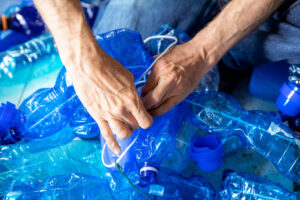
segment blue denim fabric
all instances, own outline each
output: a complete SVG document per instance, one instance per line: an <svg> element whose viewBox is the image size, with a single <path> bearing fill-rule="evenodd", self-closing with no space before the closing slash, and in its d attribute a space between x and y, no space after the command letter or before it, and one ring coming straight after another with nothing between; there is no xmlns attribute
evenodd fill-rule
<svg viewBox="0 0 300 200"><path fill-rule="evenodd" d="M128 28L139 31L144 38L150 35L154 32L158 31L160 25L164 24L168 24L174 28L178 28L186 32L192 36L204 27L220 10L220 2L226 3L230 0L136 0L102 0L99 12L93 30L95 34L106 32L118 28ZM226 65L235 68L246 68L255 66L264 63L285 60L292 64L300 64L300 0L286 0L283 6L280 7L277 12L255 31L242 41L231 49L223 58Z"/></svg>
<svg viewBox="0 0 300 200"><path fill-rule="evenodd" d="M279 8L267 21L251 34L231 49L223 58L224 63L230 67L242 69L251 67L268 62L274 62L284 60L291 64L300 64L300 0L286 1L284 5Z"/></svg>
<svg viewBox="0 0 300 200"><path fill-rule="evenodd" d="M97 34L109 31L113 29L122 28L127 28L139 31L144 38L159 30L159 27L164 24L168 24L174 28L178 28L190 34L192 34L199 30L219 12L219 7L216 0L103 0L100 5L100 9L93 28L93 32Z"/></svg>

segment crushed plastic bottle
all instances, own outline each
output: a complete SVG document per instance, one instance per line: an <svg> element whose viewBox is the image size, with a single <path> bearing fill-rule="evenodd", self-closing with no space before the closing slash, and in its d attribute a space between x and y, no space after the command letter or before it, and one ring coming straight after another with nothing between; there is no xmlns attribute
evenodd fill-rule
<svg viewBox="0 0 300 200"><path fill-rule="evenodd" d="M180 175L170 170L165 169L161 169L158 175L156 184L151 184L149 187L149 194L155 195L157 200L161 199L168 200L174 199L179 200L183 200L187 199L192 200L201 199L205 200L205 199L209 200L214 199L215 193L210 184L207 180L200 176L195 176L188 178L184 178Z"/></svg>
<svg viewBox="0 0 300 200"><path fill-rule="evenodd" d="M10 86L27 82L32 79L39 77L45 74L49 73L62 67L62 64L58 54L51 35L49 34L44 34L21 45L12 48L4 52L0 53L0 85Z"/></svg>
<svg viewBox="0 0 300 200"><path fill-rule="evenodd" d="M232 135L238 136L246 147L254 150L272 162L281 173L300 184L300 136L296 134L282 123L279 119L272 114L260 111L247 111L234 99L230 96L224 93L212 92L193 92L185 101L189 102L191 105L190 121L199 128L207 131L217 133L222 137L228 137Z"/></svg>
<svg viewBox="0 0 300 200"><path fill-rule="evenodd" d="M107 170L103 165L101 159L101 151L99 140L91 140L87 141L83 140L73 140L66 143L62 144L61 140L65 139L61 137L72 137L71 130L64 130L52 136L37 140L33 140L26 142L21 142L12 145L0 146L0 196L3 196L12 182L20 182L29 183L44 180L50 177L64 174L79 173L91 176L101 176L105 175ZM49 144L54 147L49 148ZM59 142L58 146L55 142Z"/></svg>
<svg viewBox="0 0 300 200"><path fill-rule="evenodd" d="M287 199L292 200L298 200L300 197L300 192L290 192L276 184L272 182L261 177L249 174L243 173L231 172L225 171L223 177L223 182L220 190L218 194L218 198L216 199L229 200L251 199L268 200L273 199L279 200L283 200Z"/></svg>
<svg viewBox="0 0 300 200"><path fill-rule="evenodd" d="M175 149L170 147L175 145L176 141L176 137L182 125L184 116L184 108L183 110L180 104L165 114L161 116L154 119L153 125L149 128L145 130L143 129L139 129L135 131L139 136L136 142L133 147L139 167L140 171L140 177L145 181L150 183L154 181L161 164Z"/></svg>
<svg viewBox="0 0 300 200"><path fill-rule="evenodd" d="M33 37L35 37L43 33L47 32L46 27L42 19L42 18L33 4L30 4L23 7L15 13L11 14L10 15L3 18L6 22L4 25L3 20L0 23L0 29L3 30L13 30L27 35ZM82 8L86 18L89 25L92 26L96 16L97 10L98 12L98 7L92 4L85 3L81 3Z"/></svg>
<svg viewBox="0 0 300 200"><path fill-rule="evenodd" d="M4 197L4 199L18 199L27 200L38 199L43 200L52 199L54 200L65 199L69 200L74 199L104 199L111 200L113 199L110 192L106 178L93 176L84 175L82 174L73 173L71 174L61 175L50 177L42 182L28 183L16 182L12 182L10 186L9 185L9 190Z"/></svg>

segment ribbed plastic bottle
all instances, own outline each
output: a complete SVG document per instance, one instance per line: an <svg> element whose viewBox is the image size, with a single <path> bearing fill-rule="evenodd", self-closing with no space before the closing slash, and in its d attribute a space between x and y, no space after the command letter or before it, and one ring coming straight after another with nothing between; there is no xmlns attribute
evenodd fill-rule
<svg viewBox="0 0 300 200"><path fill-rule="evenodd" d="M211 92L194 92L185 100L191 104L190 121L199 128L207 131L217 133L222 137L228 137L232 135L238 136L246 147L254 150L259 153L274 164L281 173L299 183L300 183L300 136L296 134L282 123L279 119L272 114L260 111L247 111L233 98L225 93Z"/></svg>
<svg viewBox="0 0 300 200"><path fill-rule="evenodd" d="M248 199L271 200L269 199L284 200L288 199L291 200L298 200L300 197L300 192L291 192L272 182L261 177L249 174L225 171L223 175L223 182L220 190L218 193L217 199L224 200L233 200Z"/></svg>
<svg viewBox="0 0 300 200"><path fill-rule="evenodd" d="M4 52L0 52L0 85L4 85L7 86L25 83L33 79L49 73L62 67L62 64L56 48L54 44L52 36L47 33L42 35L23 44L14 47Z"/></svg>

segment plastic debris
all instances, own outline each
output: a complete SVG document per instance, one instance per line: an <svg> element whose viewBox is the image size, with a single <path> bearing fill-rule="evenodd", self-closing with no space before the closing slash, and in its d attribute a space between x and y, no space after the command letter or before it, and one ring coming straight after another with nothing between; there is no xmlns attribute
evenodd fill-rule
<svg viewBox="0 0 300 200"><path fill-rule="evenodd" d="M300 192L290 192L276 184L272 182L261 177L249 174L225 171L223 176L224 179L220 190L218 194L218 198L216 199L229 200L252 199L267 200L274 199L279 200L283 200L287 199L292 200L296 200L300 198Z"/></svg>
<svg viewBox="0 0 300 200"><path fill-rule="evenodd" d="M232 135L237 135L246 147L254 150L272 162L281 173L300 184L300 136L295 134L292 130L287 127L279 120L270 113L259 111L247 111L234 99L230 96L224 93L212 92L194 92L184 101L191 103L191 113L188 115L192 123L199 128L210 132L214 132L223 137L228 137Z"/></svg>

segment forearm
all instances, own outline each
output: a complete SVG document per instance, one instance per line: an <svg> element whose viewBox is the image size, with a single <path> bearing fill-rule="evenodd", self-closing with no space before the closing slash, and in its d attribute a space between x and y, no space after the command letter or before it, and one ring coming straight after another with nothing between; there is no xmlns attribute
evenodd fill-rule
<svg viewBox="0 0 300 200"><path fill-rule="evenodd" d="M214 65L227 51L244 38L253 31L261 24L282 4L284 0L232 0L220 13L217 17L195 36L192 41L196 45L203 47L197 52L200 57L206 59L210 66Z"/></svg>
<svg viewBox="0 0 300 200"><path fill-rule="evenodd" d="M88 57L97 56L101 58L103 56L93 54L99 54L104 53L99 46L94 38L93 34L86 21L83 13L80 4L79 0L34 0L34 2L43 19L54 37L60 56L68 71L83 71L89 69L84 69L81 60L86 60L83 58Z"/></svg>

